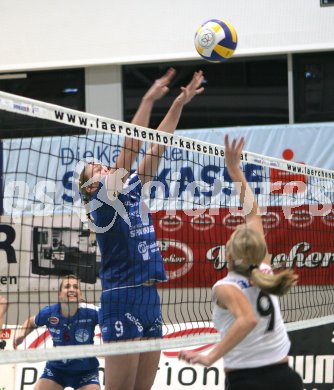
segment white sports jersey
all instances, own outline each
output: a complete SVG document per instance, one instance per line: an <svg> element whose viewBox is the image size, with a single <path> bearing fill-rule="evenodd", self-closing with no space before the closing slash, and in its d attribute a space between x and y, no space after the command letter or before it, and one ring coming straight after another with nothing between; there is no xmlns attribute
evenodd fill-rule
<svg viewBox="0 0 334 390"><path fill-rule="evenodd" d="M286 331L281 314L277 296L265 294L257 287L251 286L247 278L234 272L229 272L227 276L216 283L213 287L213 321L216 329L220 332L222 339L234 321L234 317L228 310L220 308L216 303L215 294L215 288L220 285L233 285L240 289L247 298L255 311L257 318L257 325L240 343L224 356L224 364L225 368L236 369L251 368L264 366L276 363L283 359L288 354L291 344ZM265 272L271 268L265 265L260 267Z"/></svg>

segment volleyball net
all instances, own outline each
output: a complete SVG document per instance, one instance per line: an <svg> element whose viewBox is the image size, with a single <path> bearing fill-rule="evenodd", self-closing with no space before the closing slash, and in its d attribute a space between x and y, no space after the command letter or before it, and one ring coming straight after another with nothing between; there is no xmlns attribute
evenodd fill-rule
<svg viewBox="0 0 334 390"><path fill-rule="evenodd" d="M158 245L163 258L168 281L158 285L164 322L164 338L160 340L148 340L104 345L74 346L46 349L46 334L44 329L35 330L37 343L26 342L20 350L0 354L0 362L23 362L137 352L205 344L217 342L220 338L211 325L211 286L227 273L225 245L236 226L244 221L246 211L240 207L238 194L225 167L223 146L175 134L171 134L14 95L0 92L0 113L8 112L31 117L33 121L48 120L67 126L84 129L84 134L48 137L13 138L0 141L0 237L1 277L0 293L8 297L11 307L4 321L16 327L43 307L57 302L60 279L69 273L80 276L85 300L98 305L101 287L98 275L101 264L101 258L94 235L90 234L86 212L82 204L77 184L81 170L87 161L97 161L109 166L113 165L120 153L125 137L143 142L133 169L137 166L153 142L166 147L155 178L145 186L142 196L151 213L154 222ZM285 296L281 298L281 307L288 329L298 329L333 321L334 296L333 283L334 240L332 232L334 224L333 201L334 171L244 151L242 158L243 170L259 204L273 269L292 268L299 274L299 283ZM222 143L225 135L221 132L218 141Z"/></svg>

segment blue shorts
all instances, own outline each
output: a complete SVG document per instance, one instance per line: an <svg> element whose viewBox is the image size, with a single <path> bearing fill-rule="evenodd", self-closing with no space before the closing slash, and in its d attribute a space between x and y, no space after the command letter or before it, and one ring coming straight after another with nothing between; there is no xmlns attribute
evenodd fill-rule
<svg viewBox="0 0 334 390"><path fill-rule="evenodd" d="M55 382L64 387L73 387L75 390L87 385L92 384L100 385L99 380L99 372L97 368L91 370L83 371L67 371L59 369L54 368L47 365L44 369L42 376L41 374L41 379L43 378L51 380Z"/></svg>
<svg viewBox="0 0 334 390"><path fill-rule="evenodd" d="M162 320L160 304L160 298L155 285L151 286L143 286L104 291L101 296L99 314L99 324L101 329L103 341L106 342L132 339L141 337L150 338L155 338L162 337Z"/></svg>

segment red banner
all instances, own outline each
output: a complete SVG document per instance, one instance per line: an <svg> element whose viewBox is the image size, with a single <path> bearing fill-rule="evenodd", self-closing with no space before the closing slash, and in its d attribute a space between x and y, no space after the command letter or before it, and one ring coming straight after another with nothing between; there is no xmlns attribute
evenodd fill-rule
<svg viewBox="0 0 334 390"><path fill-rule="evenodd" d="M244 217L240 214L231 214L228 209L211 209L198 216L198 209L192 217L189 212L177 211L172 215L166 215L165 211L154 214L156 232L169 280L164 287L198 287L211 286L216 281L226 275L225 245L237 225L244 222ZM333 233L334 221L334 215L333 210L325 216L314 216L309 211L308 205L292 209L292 213L288 216L281 207L269 207L262 217L267 243L273 267L285 267L292 268L300 275L299 284L312 284L321 285L334 283L334 237Z"/></svg>

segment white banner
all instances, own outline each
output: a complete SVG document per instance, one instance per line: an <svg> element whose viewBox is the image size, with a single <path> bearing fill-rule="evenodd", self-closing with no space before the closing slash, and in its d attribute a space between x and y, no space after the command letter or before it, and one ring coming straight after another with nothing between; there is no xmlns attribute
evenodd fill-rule
<svg viewBox="0 0 334 390"><path fill-rule="evenodd" d="M324 322L315 326L309 320L309 327L294 328L287 325L292 345L289 357L289 363L302 377L305 390L333 390L333 365L334 359L331 342L333 331L333 324ZM190 365L183 361L178 361L178 354L181 348L162 351L156 378L152 390L184 389L197 390L211 390L218 389L223 390L225 377L223 359L219 360L208 368L200 365ZM26 363L14 365L0 366L0 374L5 373L7 375L0 375L3 379L0 385L10 383L12 387L4 387L5 389L22 390L32 390L43 371L45 362L38 363ZM24 347L20 345L19 349L36 348L52 348L52 341L44 327L33 332L26 338ZM197 323L179 324L180 328L189 335L214 329L212 323ZM200 350L204 353L208 353L213 348L211 344L194 346L188 348ZM100 358L100 376L101 390L104 390L104 360ZM176 337L172 327L165 326L164 333L171 337ZM98 326L96 330L95 344L101 343ZM7 342L7 349L11 349L14 332ZM324 336L319 340L319 331ZM15 378L13 369L15 367Z"/></svg>

